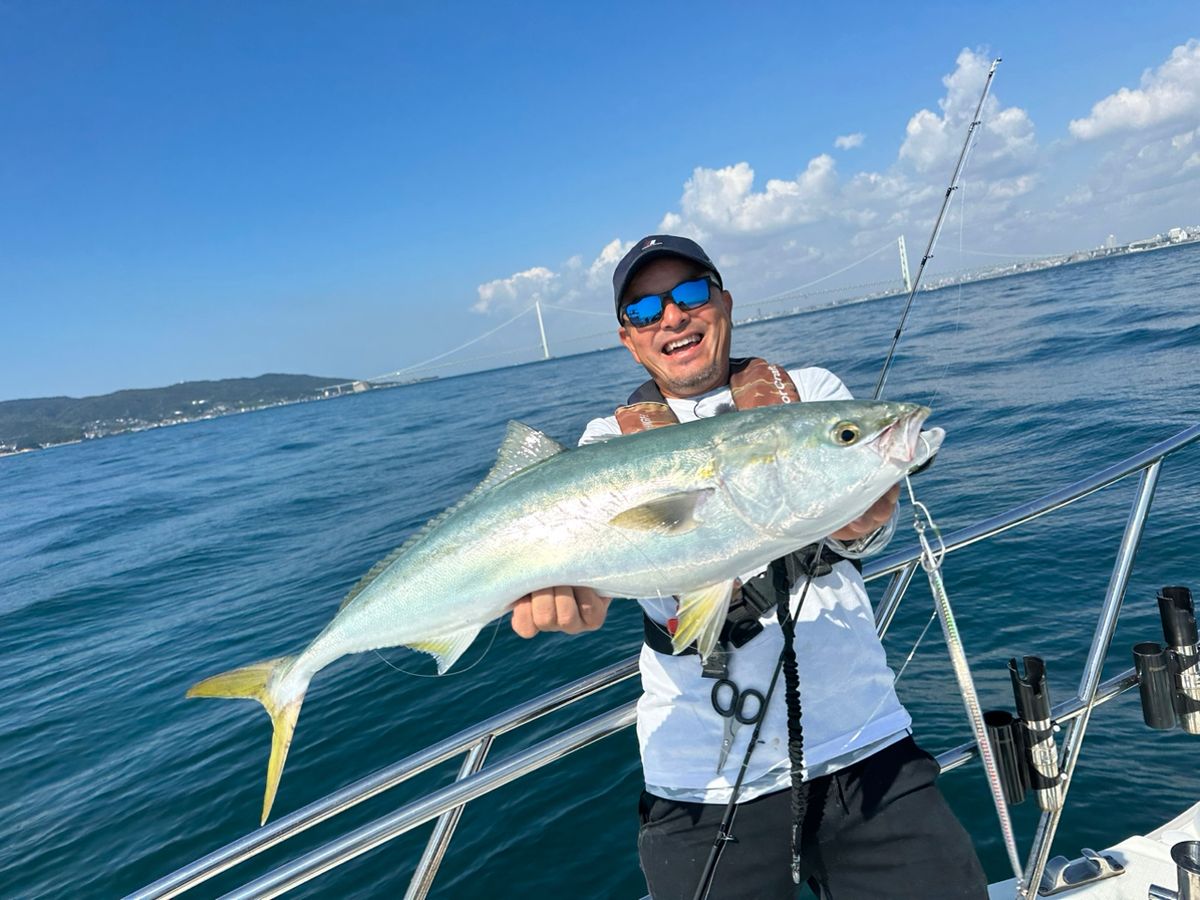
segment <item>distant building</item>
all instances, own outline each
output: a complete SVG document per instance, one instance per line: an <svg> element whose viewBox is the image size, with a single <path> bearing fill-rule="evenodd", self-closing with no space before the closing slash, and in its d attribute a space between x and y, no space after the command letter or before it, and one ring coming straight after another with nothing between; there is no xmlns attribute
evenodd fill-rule
<svg viewBox="0 0 1200 900"><path fill-rule="evenodd" d="M1105 248L1110 250L1116 248L1117 244L1116 239L1114 234L1109 234L1104 244Z"/></svg>
<svg viewBox="0 0 1200 900"><path fill-rule="evenodd" d="M1188 233L1183 228L1177 227L1173 227L1167 233L1167 238L1170 243L1180 243L1188 239Z"/></svg>
<svg viewBox="0 0 1200 900"><path fill-rule="evenodd" d="M361 393L370 389L369 383L362 381L356 381L352 383L352 391L355 393Z"/></svg>

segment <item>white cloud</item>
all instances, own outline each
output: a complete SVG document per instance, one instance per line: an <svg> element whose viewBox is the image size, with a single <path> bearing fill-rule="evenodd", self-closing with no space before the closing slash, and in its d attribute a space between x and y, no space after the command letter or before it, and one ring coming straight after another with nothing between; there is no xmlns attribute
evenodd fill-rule
<svg viewBox="0 0 1200 900"><path fill-rule="evenodd" d="M956 160L985 82L990 63L986 54L963 49L957 58L955 71L941 79L948 92L939 102L940 114L927 109L920 110L910 118L906 128L906 137L899 151L900 159L910 164L921 174L950 169ZM1032 120L1020 107L1002 107L993 91L984 105L981 128L971 159L971 167L986 174L1003 172L1009 174L1032 163L1037 147Z"/></svg>
<svg viewBox="0 0 1200 900"><path fill-rule="evenodd" d="M761 193L753 190L755 173L748 163L742 162L719 169L696 168L684 187L679 213L668 212L659 225L665 230L672 228L697 237L704 237L714 234L754 234L816 221L828 212L829 203L836 191L838 179L834 159L825 153L810 160L803 172L791 180L769 179Z"/></svg>
<svg viewBox="0 0 1200 900"><path fill-rule="evenodd" d="M938 103L941 115L923 109L912 117L896 163L883 172L857 172L843 179L832 156L824 152L811 158L794 178L770 178L757 186L757 172L747 160L718 168L697 167L683 185L678 207L664 212L656 229L688 236L707 244L723 274L744 293L767 293L790 287L810 276L845 264L866 251L874 250L904 231L928 233L990 65L986 55L963 49L952 72L942 79L947 92ZM1017 199L1031 192L1036 182L1031 170L1037 147L1032 123L1023 109L1002 106L993 94L985 110L984 138L976 149L969 183L964 184L978 222L998 220ZM587 266L576 256L556 270L534 269L479 287L478 312L499 308L515 312L538 296L546 303L595 309L608 288L612 269L633 243L617 239L608 243ZM864 134L840 135L834 143L841 149L862 146Z"/></svg>
<svg viewBox="0 0 1200 900"><path fill-rule="evenodd" d="M527 308L537 299L546 304L565 306L584 304L590 306L596 299L611 291L612 272L619 260L632 246L634 242L615 239L604 246L590 263L585 263L583 257L576 255L563 262L556 271L544 266L533 267L504 278L493 280L477 287L478 301L470 308L477 313L490 313L513 314Z"/></svg>
<svg viewBox="0 0 1200 900"><path fill-rule="evenodd" d="M861 132L857 132L848 135L838 136L833 143L836 149L853 149L862 146L865 140L865 134Z"/></svg>
<svg viewBox="0 0 1200 900"><path fill-rule="evenodd" d="M896 161L880 171L839 172L834 156L823 152L807 160L794 178L762 178L748 159L716 168L696 167L681 187L678 203L663 213L656 230L692 236L707 247L740 300L776 294L846 266L877 250L880 254L852 276L860 281L891 277L890 258L879 249L904 233L911 248L927 239L984 83L990 60L984 53L965 49L958 54L952 71L943 78L944 93L933 109L920 109L911 116L903 134L896 134ZM982 127L946 223L954 233L965 226L965 247L981 251L1019 253L1053 252L1100 242L1109 231L1139 230L1152 221L1148 235L1188 218L1200 185L1200 111L1185 128L1132 133L1100 155L1066 138L1041 148L1030 115L1018 105L1004 105L994 90L984 107ZM633 242L614 238L592 257L576 256L552 270L538 267L480 287L476 310L517 310L539 295L544 302L590 311L606 310L612 269ZM1142 81L1145 92L1167 82L1179 84L1180 56L1200 56L1200 45L1192 40ZM862 133L838 136L834 146L846 150L863 143Z"/></svg>
<svg viewBox="0 0 1200 900"><path fill-rule="evenodd" d="M520 301L519 305L524 305L526 298L530 303L534 297L548 291L556 282L559 276L546 267L534 267L514 274L507 278L497 279L477 287L478 301L471 307L475 312L486 313L495 308L507 308L517 305L514 301Z"/></svg>
<svg viewBox="0 0 1200 900"><path fill-rule="evenodd" d="M1089 117L1070 121L1069 128L1072 135L1081 140L1093 140L1116 132L1145 130L1161 125L1200 119L1200 41L1193 39L1174 49L1167 61L1153 71L1148 69L1142 75L1140 88L1132 89L1124 87L1094 104Z"/></svg>

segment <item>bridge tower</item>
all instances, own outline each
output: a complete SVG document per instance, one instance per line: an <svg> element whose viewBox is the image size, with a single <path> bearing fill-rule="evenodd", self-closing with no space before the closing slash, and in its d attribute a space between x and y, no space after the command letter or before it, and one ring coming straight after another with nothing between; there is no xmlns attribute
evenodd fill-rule
<svg viewBox="0 0 1200 900"><path fill-rule="evenodd" d="M901 271L906 293L912 291L908 261L904 236L900 235L898 239L898 247L901 267Z"/></svg>

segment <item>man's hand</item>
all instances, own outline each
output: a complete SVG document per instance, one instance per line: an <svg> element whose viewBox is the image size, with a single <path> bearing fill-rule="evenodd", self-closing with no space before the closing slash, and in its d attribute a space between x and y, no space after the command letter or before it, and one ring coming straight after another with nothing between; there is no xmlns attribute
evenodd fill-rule
<svg viewBox="0 0 1200 900"><path fill-rule="evenodd" d="M888 522L891 517L896 506L900 491L900 486L896 483L861 516L829 536L840 541L852 541L863 537L873 532Z"/></svg>
<svg viewBox="0 0 1200 900"><path fill-rule="evenodd" d="M512 629L523 638L531 638L540 632L558 631L573 634L596 630L604 623L611 598L603 596L588 587L558 586L535 591L520 598L512 607Z"/></svg>

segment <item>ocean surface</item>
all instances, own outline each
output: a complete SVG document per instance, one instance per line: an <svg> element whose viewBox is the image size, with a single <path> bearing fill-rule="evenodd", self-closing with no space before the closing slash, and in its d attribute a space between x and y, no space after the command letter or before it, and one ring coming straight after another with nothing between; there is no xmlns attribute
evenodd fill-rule
<svg viewBox="0 0 1200 900"><path fill-rule="evenodd" d="M116 898L252 830L258 824L269 739L269 722L257 704L184 699L187 687L206 675L301 649L333 615L343 594L373 563L486 474L508 419L519 419L572 444L589 418L612 410L641 377L620 349L93 441L0 460L0 896L28 898ZM1189 246L1049 270L919 295L888 384L888 397L931 403L948 437L937 463L915 486L944 530L952 530L1083 477L1200 421L1200 247ZM345 658L318 676L308 694L274 810L283 815L487 716L636 652L641 622L634 604L617 605L597 634L519 640L505 622L481 635L453 674L434 679L431 659L402 649ZM641 897L644 891L635 852L639 768L634 734L628 729L469 805L433 888L434 897ZM1043 655L1057 700L1075 693L1136 480L1129 480L1032 525L948 557L944 574L985 707L1012 707L1005 662L1013 655ZM1096 711L1055 848L1069 857L1154 827L1200 798L1200 739L1144 727L1134 692ZM1167 461L1105 675L1127 667L1133 642L1161 638L1153 596L1164 583L1200 586L1200 445ZM833 369L861 396L870 395L902 301L890 299L738 327L734 352ZM967 739L968 729L936 625L898 685L921 742L934 753ZM385 897L402 893L428 833L427 825L297 890L299 897ZM456 760L202 886L192 896L215 896L454 777ZM991 879L1005 878L1007 865L978 763L943 776L942 787L973 835ZM589 701L496 741L492 762L636 693L629 681L599 701ZM931 615L928 590L916 581L885 644L897 668ZM1023 855L1038 817L1032 799L1013 810ZM904 527L892 548L914 542Z"/></svg>

